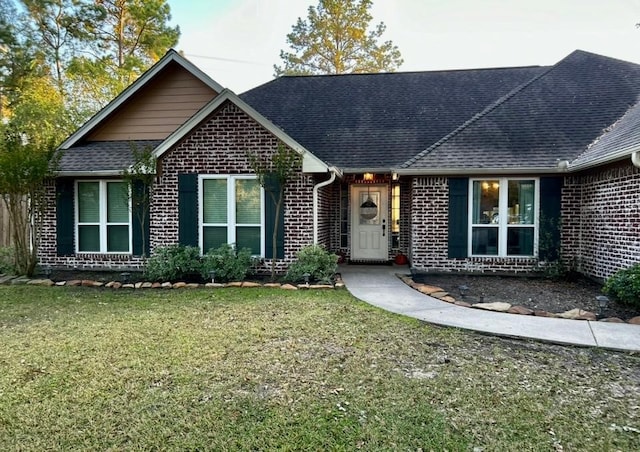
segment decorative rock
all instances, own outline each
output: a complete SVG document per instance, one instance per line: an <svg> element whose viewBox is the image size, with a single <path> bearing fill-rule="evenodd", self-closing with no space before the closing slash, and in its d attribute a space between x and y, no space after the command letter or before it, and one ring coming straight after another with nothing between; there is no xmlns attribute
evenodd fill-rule
<svg viewBox="0 0 640 452"><path fill-rule="evenodd" d="M442 293L446 294L442 296L445 296L449 294L446 292L441 288L436 286L426 285L419 285L418 287L417 285L417 290L422 293L428 295L434 296L438 296L434 294Z"/></svg>
<svg viewBox="0 0 640 452"><path fill-rule="evenodd" d="M67 285L73 287L80 286L82 285L82 281L80 280L71 280L67 282Z"/></svg>
<svg viewBox="0 0 640 452"><path fill-rule="evenodd" d="M469 308L473 306L469 303L462 301L455 301L454 304L458 306L465 307Z"/></svg>
<svg viewBox="0 0 640 452"><path fill-rule="evenodd" d="M290 284L285 284L281 286L281 289L288 290L298 290L298 288L297 287Z"/></svg>
<svg viewBox="0 0 640 452"><path fill-rule="evenodd" d="M171 282L163 282L161 285L162 288L165 289L172 289L173 286Z"/></svg>
<svg viewBox="0 0 640 452"><path fill-rule="evenodd" d="M555 317L555 314L553 314L543 310L535 310L534 313L535 316L544 317Z"/></svg>
<svg viewBox="0 0 640 452"><path fill-rule="evenodd" d="M263 286L266 288L280 288L281 286L281 284L279 283L265 283Z"/></svg>
<svg viewBox="0 0 640 452"><path fill-rule="evenodd" d="M230 282L226 284L226 287L242 287L243 282L241 281L236 281L234 282Z"/></svg>
<svg viewBox="0 0 640 452"><path fill-rule="evenodd" d="M16 278L16 276L12 275L5 275L1 277L0 278L0 284L6 284Z"/></svg>
<svg viewBox="0 0 640 452"><path fill-rule="evenodd" d="M187 284L184 282L177 282L172 285L173 289L178 289L186 287Z"/></svg>
<svg viewBox="0 0 640 452"><path fill-rule="evenodd" d="M130 283L126 283L128 284L124 284L123 283L122 288L127 289L135 289L135 288L134 284Z"/></svg>
<svg viewBox="0 0 640 452"><path fill-rule="evenodd" d="M105 284L105 288L113 288L113 287L115 283L115 281L111 281Z"/></svg>
<svg viewBox="0 0 640 452"><path fill-rule="evenodd" d="M533 315L534 311L528 308L521 306L512 306L507 312L509 313L523 315Z"/></svg>
<svg viewBox="0 0 640 452"><path fill-rule="evenodd" d="M333 289L333 286L329 284L314 284L309 286L310 289Z"/></svg>
<svg viewBox="0 0 640 452"><path fill-rule="evenodd" d="M96 287L95 285L96 281L90 280L82 280L80 285L84 287Z"/></svg>
<svg viewBox="0 0 640 452"><path fill-rule="evenodd" d="M141 289L143 284L142 282L136 282L134 285L135 289Z"/></svg>
<svg viewBox="0 0 640 452"><path fill-rule="evenodd" d="M582 320L596 320L596 316L594 313L577 308L561 313L555 315L558 317L567 319Z"/></svg>
<svg viewBox="0 0 640 452"><path fill-rule="evenodd" d="M604 318L600 320L601 322L616 323L625 323L624 320L621 319L616 317L612 317L610 318Z"/></svg>
<svg viewBox="0 0 640 452"><path fill-rule="evenodd" d="M259 283L255 282L253 282L246 281L242 283L242 287L259 287L263 286Z"/></svg>
<svg viewBox="0 0 640 452"><path fill-rule="evenodd" d="M443 301L450 303L455 303L456 301L457 300L453 297L449 295L439 298Z"/></svg>
<svg viewBox="0 0 640 452"><path fill-rule="evenodd" d="M220 283L206 283L205 286L207 288L221 288L225 287L225 285Z"/></svg>
<svg viewBox="0 0 640 452"><path fill-rule="evenodd" d="M339 289L340 289L345 287L344 283L340 282L337 282L334 287L334 288Z"/></svg>
<svg viewBox="0 0 640 452"><path fill-rule="evenodd" d="M490 303L477 303L472 305L472 307L487 310L501 312L507 312L511 308L511 304L503 302L494 302Z"/></svg>
<svg viewBox="0 0 640 452"><path fill-rule="evenodd" d="M629 320L628 321L629 325L630 324L640 325L640 316L636 316L638 317L634 317Z"/></svg>
<svg viewBox="0 0 640 452"><path fill-rule="evenodd" d="M54 285L55 284L52 280L48 279L33 279L35 280L31 280L26 284L31 285L44 286L49 287Z"/></svg>
<svg viewBox="0 0 640 452"><path fill-rule="evenodd" d="M12 285L20 285L29 284L27 283L31 280L30 279L23 277L17 277L19 278L12 279L11 282Z"/></svg>
<svg viewBox="0 0 640 452"><path fill-rule="evenodd" d="M67 285L67 281L60 281L55 283L56 286L63 286Z"/></svg>
<svg viewBox="0 0 640 452"><path fill-rule="evenodd" d="M111 287L111 288L116 289L120 289L122 287L122 283L118 281L114 281Z"/></svg>
<svg viewBox="0 0 640 452"><path fill-rule="evenodd" d="M188 283L190 284L186 284L185 288L190 289L196 289L200 287L200 284L196 283Z"/></svg>
<svg viewBox="0 0 640 452"><path fill-rule="evenodd" d="M162 287L161 283L157 282L153 282L151 285L151 288L156 289L160 288Z"/></svg>
<svg viewBox="0 0 640 452"><path fill-rule="evenodd" d="M305 290L309 289L309 284L305 283L301 284L298 284L297 287L298 289Z"/></svg>
<svg viewBox="0 0 640 452"><path fill-rule="evenodd" d="M141 286L141 288L146 289L152 288L152 283L150 282L143 282Z"/></svg>

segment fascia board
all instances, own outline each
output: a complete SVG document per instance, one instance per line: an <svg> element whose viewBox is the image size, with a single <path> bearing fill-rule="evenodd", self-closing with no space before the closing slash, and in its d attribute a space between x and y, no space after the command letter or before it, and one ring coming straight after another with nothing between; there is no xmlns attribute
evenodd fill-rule
<svg viewBox="0 0 640 452"><path fill-rule="evenodd" d="M241 99L229 89L224 89L223 91L181 126L154 150L154 154L155 158L160 158L170 149L174 146L218 108L226 101L230 101L275 136L286 145L295 151L307 160L307 166L316 169L321 169L321 172L328 172L329 168L327 164L318 158L248 104Z"/></svg>

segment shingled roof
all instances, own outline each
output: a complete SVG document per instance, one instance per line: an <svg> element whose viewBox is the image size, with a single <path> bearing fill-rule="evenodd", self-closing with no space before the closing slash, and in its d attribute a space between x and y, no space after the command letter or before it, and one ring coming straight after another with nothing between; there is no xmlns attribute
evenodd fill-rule
<svg viewBox="0 0 640 452"><path fill-rule="evenodd" d="M601 136L606 129L619 120L636 101L640 92L640 66L630 63L580 51L576 51L538 77L497 102L446 139L428 148L422 153L405 163L402 167L414 169L485 169L556 170L559 161L572 161L582 154L597 137ZM609 140L607 149L599 148L608 153L617 145Z"/></svg>
<svg viewBox="0 0 640 452"><path fill-rule="evenodd" d="M520 67L512 68L449 71L317 76L284 76L244 93L240 97L302 145L328 164L338 166L344 169L387 168L401 164L432 145L501 97L549 69L544 67Z"/></svg>
<svg viewBox="0 0 640 452"><path fill-rule="evenodd" d="M143 141L122 141L92 142L77 146L61 151L60 170L62 173L77 174L90 174L94 172L120 174L123 169L127 168L134 163L133 149L141 150L146 148L155 149L163 140L145 140Z"/></svg>
<svg viewBox="0 0 640 452"><path fill-rule="evenodd" d="M640 66L635 64L576 50L554 66L426 72L299 77L282 77L245 93L241 97L321 159L346 171L362 169L398 169L404 172L472 171L485 169L555 171L559 160L575 160L634 104L640 91ZM613 136L607 148L596 148L605 154L617 146Z"/></svg>

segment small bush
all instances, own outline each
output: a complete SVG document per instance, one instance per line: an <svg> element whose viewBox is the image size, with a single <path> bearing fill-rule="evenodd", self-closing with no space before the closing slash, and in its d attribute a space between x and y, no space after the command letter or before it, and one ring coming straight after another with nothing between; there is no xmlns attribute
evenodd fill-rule
<svg viewBox="0 0 640 452"><path fill-rule="evenodd" d="M13 248L9 247L0 247L0 274L15 274L14 257L14 252Z"/></svg>
<svg viewBox="0 0 640 452"><path fill-rule="evenodd" d="M205 279L210 279L210 271L215 271L215 280L224 282L244 280L248 274L250 274L255 261L252 257L250 249L246 248L236 251L232 245L225 244L217 249L209 250L202 258L201 276Z"/></svg>
<svg viewBox="0 0 640 452"><path fill-rule="evenodd" d="M619 270L607 280L603 288L604 293L613 297L622 303L636 307L640 307L640 264L636 264L630 268Z"/></svg>
<svg viewBox="0 0 640 452"><path fill-rule="evenodd" d="M199 248L191 246L177 245L172 245L156 249L155 254L147 260L144 273L145 278L151 281L166 281L189 280L199 277L202 272L202 265Z"/></svg>
<svg viewBox="0 0 640 452"><path fill-rule="evenodd" d="M337 266L338 256L328 252L322 247L317 245L311 245L301 249L297 255L297 260L290 266L286 275L286 279L292 281L296 282L304 280L304 274L309 273L311 280L329 283L337 270Z"/></svg>

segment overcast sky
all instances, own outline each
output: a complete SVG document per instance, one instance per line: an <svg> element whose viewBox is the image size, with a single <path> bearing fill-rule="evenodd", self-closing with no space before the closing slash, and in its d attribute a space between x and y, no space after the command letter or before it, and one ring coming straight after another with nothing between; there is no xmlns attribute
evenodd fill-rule
<svg viewBox="0 0 640 452"><path fill-rule="evenodd" d="M640 21L640 0L374 0L372 25L383 21L388 27L383 39L393 41L401 51L404 61L401 71L413 71L554 64L574 50L579 49L629 61L640 63L640 29L634 25ZM317 0L168 0L172 10L172 23L180 25L182 34L177 49L183 51L188 58L220 84L240 93L273 79L273 64L280 64L279 51L286 48L286 37L298 17L306 18L308 6L317 4Z"/></svg>

